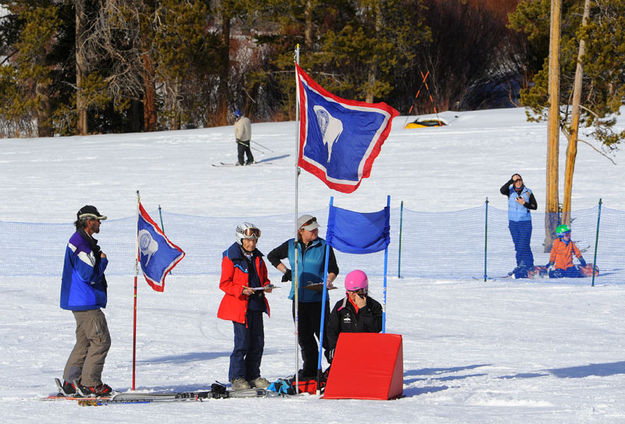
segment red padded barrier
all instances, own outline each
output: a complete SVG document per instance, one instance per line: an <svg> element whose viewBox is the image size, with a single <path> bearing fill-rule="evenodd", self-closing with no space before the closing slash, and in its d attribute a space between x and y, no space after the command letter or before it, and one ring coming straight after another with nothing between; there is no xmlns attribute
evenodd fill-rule
<svg viewBox="0 0 625 424"><path fill-rule="evenodd" d="M324 394L324 399L365 399L386 400L399 397L403 394L403 357L402 336L395 334L363 333L340 333Z"/></svg>

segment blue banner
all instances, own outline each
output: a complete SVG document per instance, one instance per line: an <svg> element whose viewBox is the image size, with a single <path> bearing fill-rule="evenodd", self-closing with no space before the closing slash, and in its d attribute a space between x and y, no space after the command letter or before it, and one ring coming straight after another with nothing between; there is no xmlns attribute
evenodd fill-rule
<svg viewBox="0 0 625 424"><path fill-rule="evenodd" d="M334 248L342 252L357 254L364 254L377 252L385 249L390 242L390 211L389 206L380 211L369 213L361 213L339 208L334 206L330 206L326 238L327 242Z"/></svg>

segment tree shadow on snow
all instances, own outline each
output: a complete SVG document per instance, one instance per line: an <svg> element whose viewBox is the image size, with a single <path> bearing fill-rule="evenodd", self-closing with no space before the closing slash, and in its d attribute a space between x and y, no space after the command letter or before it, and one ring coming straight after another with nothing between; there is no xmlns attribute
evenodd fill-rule
<svg viewBox="0 0 625 424"><path fill-rule="evenodd" d="M605 377L620 374L625 374L625 361L620 361L611 363L591 364L581 366L560 368L548 369L543 372L529 373L521 373L513 375L498 377L502 379L525 378L533 378L551 375L560 378L583 378L591 376Z"/></svg>
<svg viewBox="0 0 625 424"><path fill-rule="evenodd" d="M561 378L583 378L591 376L595 376L604 377L619 374L625 374L625 361L608 363L591 364L583 366L560 368L546 370L555 376Z"/></svg>
<svg viewBox="0 0 625 424"><path fill-rule="evenodd" d="M221 357L230 356L232 352L191 352L180 355L173 355L158 357L137 361L139 363L181 363L188 362L203 361L215 359Z"/></svg>
<svg viewBox="0 0 625 424"><path fill-rule="evenodd" d="M486 373L480 373L456 375L447 375L449 374L479 368L484 366L488 366L491 364L478 364L466 366L443 368L427 368L415 370L406 370L404 373L404 384L408 385L420 381L451 381L486 375ZM404 390L403 397L416 396L427 393L432 393L446 390L450 387L444 384L440 386L412 387L408 387ZM406 377L414 376L414 378L406 378Z"/></svg>

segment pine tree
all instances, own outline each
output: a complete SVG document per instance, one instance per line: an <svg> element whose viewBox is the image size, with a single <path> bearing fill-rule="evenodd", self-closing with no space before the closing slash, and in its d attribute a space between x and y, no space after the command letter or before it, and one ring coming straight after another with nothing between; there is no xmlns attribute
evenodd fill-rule
<svg viewBox="0 0 625 424"><path fill-rule="evenodd" d="M55 64L49 59L57 41L57 37L61 24L58 7L47 2L22 2L7 4L9 12L18 16L20 20L3 22L8 25L15 24L13 28L18 34L12 47L14 51L11 55L9 65L0 67L0 84L4 89L0 94L0 113L3 120L9 122L15 132L9 135L21 135L18 131L29 127L28 121L36 121L38 135L44 137L53 135L51 101L55 70Z"/></svg>
<svg viewBox="0 0 625 424"><path fill-rule="evenodd" d="M560 53L561 93L560 104L569 105L572 94L579 42L582 37L586 39L586 52L582 59L584 70L582 105L580 124L589 129L585 134L599 142L603 151L608 153L617 147L625 137L625 131L616 134L612 129L616 121L614 117L618 112L625 96L625 33L621 29L625 23L625 0L596 0L592 2L589 23L585 28L580 27L583 4L583 0L568 0L563 2L562 37ZM511 15L511 27L525 34L532 49L544 61L548 52L543 49L548 36L549 10L549 0L541 0L535 1L525 0L520 3L516 12ZM533 77L533 86L521 91L521 103L528 108L528 118L534 120L545 120L547 103L547 64L543 62L542 66ZM570 108L563 106L560 119L568 133L570 130Z"/></svg>

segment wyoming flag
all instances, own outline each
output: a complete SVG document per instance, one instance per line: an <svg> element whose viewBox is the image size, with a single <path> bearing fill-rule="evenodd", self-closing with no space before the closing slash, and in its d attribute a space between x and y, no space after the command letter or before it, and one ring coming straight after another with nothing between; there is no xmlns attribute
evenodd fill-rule
<svg viewBox="0 0 625 424"><path fill-rule="evenodd" d="M357 189L362 179L370 176L372 165L390 131L392 119L400 113L385 103L372 104L358 101L346 100L332 94L321 87L296 64L300 116L299 139L299 155L298 166L318 177L330 188L344 193L351 193Z"/></svg>

